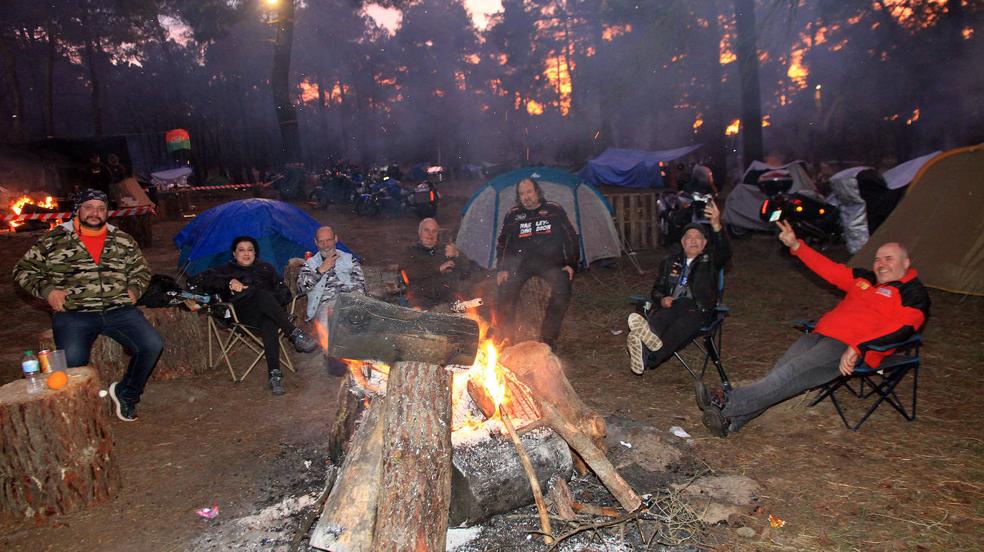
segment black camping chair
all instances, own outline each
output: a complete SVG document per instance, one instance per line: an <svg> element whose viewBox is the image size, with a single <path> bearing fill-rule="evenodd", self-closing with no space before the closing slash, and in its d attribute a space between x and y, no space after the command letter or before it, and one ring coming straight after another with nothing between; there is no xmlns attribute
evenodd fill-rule
<svg viewBox="0 0 984 552"><path fill-rule="evenodd" d="M876 370L860 360L850 376L840 376L820 387L820 394L808 405L812 407L829 398L846 427L852 431L857 431L874 412L884 403L890 404L906 421L913 421L916 416L916 407L920 359L921 337L918 333L903 341L881 346L865 346L861 348L861 359L867 351L887 352L895 352L884 359ZM871 402L866 411L854 424L849 422L836 393L843 387L860 402ZM907 409L896 391L898 386L911 371L912 375L911 404ZM794 324L800 330L810 334L815 328L815 321L798 321Z"/></svg>
<svg viewBox="0 0 984 552"><path fill-rule="evenodd" d="M713 310L713 319L699 329L697 334L691 339L691 343L704 355L699 377L695 371L680 354L681 349L674 352L674 356L681 362L695 380L702 380L710 363L714 364L722 383L722 388L729 392L732 388L731 383L722 363L721 354L723 327L724 320L730 312L730 308L723 303L724 281L724 270L720 269L718 276L718 301ZM640 296L631 296L632 302L642 306L643 315L647 317L653 306L649 300Z"/></svg>

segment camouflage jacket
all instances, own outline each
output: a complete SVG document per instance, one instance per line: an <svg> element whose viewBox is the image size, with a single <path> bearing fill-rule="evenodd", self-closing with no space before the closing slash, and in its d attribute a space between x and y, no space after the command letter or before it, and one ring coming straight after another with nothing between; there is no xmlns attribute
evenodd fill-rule
<svg viewBox="0 0 984 552"><path fill-rule="evenodd" d="M138 299L148 286L151 276L149 267L133 237L108 224L108 232L99 265L95 262L75 232L72 220L54 228L37 241L14 267L13 274L15 282L28 292L44 300L53 289L61 289L68 292L64 306L66 311L100 311L133 304L126 291L132 290Z"/></svg>

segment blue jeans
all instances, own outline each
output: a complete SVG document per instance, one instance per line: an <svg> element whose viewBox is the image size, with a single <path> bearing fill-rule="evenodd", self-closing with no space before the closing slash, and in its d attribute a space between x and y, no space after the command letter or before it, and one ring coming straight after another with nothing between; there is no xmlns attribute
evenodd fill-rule
<svg viewBox="0 0 984 552"><path fill-rule="evenodd" d="M839 368L840 358L848 346L838 340L815 333L811 333L803 336L790 347L765 377L750 385L735 389L729 394L726 406L722 411L723 415L731 419L729 431L736 431L770 407L804 391L831 381L840 375Z"/></svg>
<svg viewBox="0 0 984 552"><path fill-rule="evenodd" d="M120 343L131 356L126 373L117 386L117 393L120 398L132 404L136 404L163 350L163 339L136 307L127 306L104 311L82 312L55 312L52 319L53 334L56 346L66 351L66 360L69 367L86 366L89 361L92 344L99 335L104 335Z"/></svg>

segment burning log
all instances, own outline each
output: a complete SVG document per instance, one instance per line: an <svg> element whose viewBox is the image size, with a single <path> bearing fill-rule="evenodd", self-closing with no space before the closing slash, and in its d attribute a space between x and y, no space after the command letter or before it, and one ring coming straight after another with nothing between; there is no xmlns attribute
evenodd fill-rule
<svg viewBox="0 0 984 552"><path fill-rule="evenodd" d="M468 366L473 363L478 346L479 330L476 322L461 316L417 311L389 304L360 294L344 293L338 297L330 324L328 354L333 357L381 361L392 365L399 361L408 360L442 365L455 364Z"/></svg>
<svg viewBox="0 0 984 552"><path fill-rule="evenodd" d="M444 367L420 362L400 362L390 371L385 402L384 419L383 456L376 524L373 539L373 552L394 552L406 550L445 550L451 491L451 375Z"/></svg>
<svg viewBox="0 0 984 552"><path fill-rule="evenodd" d="M39 521L53 515L68 514L115 497L120 490L120 473L102 400L98 396L100 382L97 372L89 367L68 369L69 383L59 391L45 390L35 395L27 394L27 380L20 379L0 387L0 440L4 452L0 457L0 521Z"/></svg>

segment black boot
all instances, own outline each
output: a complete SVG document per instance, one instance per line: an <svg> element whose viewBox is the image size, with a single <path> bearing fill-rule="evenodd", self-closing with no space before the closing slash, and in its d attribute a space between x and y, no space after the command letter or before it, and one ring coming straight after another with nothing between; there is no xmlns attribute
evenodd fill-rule
<svg viewBox="0 0 984 552"><path fill-rule="evenodd" d="M299 328L295 328L289 335L288 338L298 352L307 353L314 351L318 347L318 343Z"/></svg>
<svg viewBox="0 0 984 552"><path fill-rule="evenodd" d="M272 394L277 396L285 394L285 390L282 384L282 379L283 375L281 370L277 369L270 372L269 377L269 383Z"/></svg>

